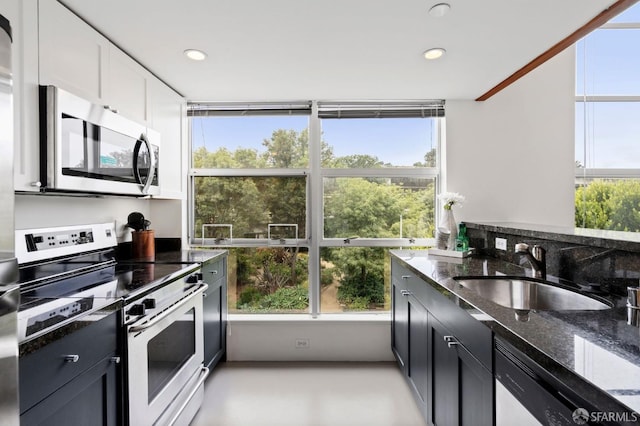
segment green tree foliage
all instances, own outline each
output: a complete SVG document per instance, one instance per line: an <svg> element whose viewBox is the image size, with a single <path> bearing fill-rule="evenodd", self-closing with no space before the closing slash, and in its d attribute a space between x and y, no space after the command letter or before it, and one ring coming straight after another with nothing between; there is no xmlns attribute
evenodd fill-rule
<svg viewBox="0 0 640 426"><path fill-rule="evenodd" d="M269 223L269 216L265 200L261 196L261 192L254 179L245 177L229 179L213 177L198 177L195 181L195 208L196 226L195 233L196 237L201 237L202 224L233 224L234 236L242 236L257 229L262 229L265 223ZM214 235L204 235L209 238L230 237L222 234L226 231L222 228L214 228Z"/></svg>
<svg viewBox="0 0 640 426"><path fill-rule="evenodd" d="M425 162L420 162L414 163L413 167L436 167L436 149L434 148L427 152L424 157Z"/></svg>
<svg viewBox="0 0 640 426"><path fill-rule="evenodd" d="M308 164L308 130L304 130L298 134L295 130L288 130L280 129L273 132L271 139L262 141L267 151L262 155L268 167L283 168L305 168Z"/></svg>
<svg viewBox="0 0 640 426"><path fill-rule="evenodd" d="M403 237L423 238L433 236L435 192L433 182L420 179L392 178L336 178L325 180L325 236L339 238L353 237L388 238ZM268 223L298 224L298 238L305 238L307 191L306 177L195 177L195 236L202 237L202 224L233 224L233 238L266 237ZM300 256L296 248L266 248L254 250L238 250L238 308L252 311L302 309L308 307L307 284L307 256ZM232 151L222 147L211 153L202 146L193 152L193 167L209 169L304 168L309 167L308 132L280 129L262 142L264 152L243 148ZM350 309L371 309L384 304L384 248L353 248L330 252L335 267L323 274L322 282L326 285L339 278L338 298ZM323 167L340 168L380 168L390 166L374 156L364 155L334 156L332 147L322 140L321 149L321 163ZM435 167L435 149L425 153L425 162L417 167ZM206 238L227 237L221 226L206 234Z"/></svg>
<svg viewBox="0 0 640 426"><path fill-rule="evenodd" d="M332 161L331 167L336 168L376 168L383 167L384 163L375 156L365 155L350 155L336 158Z"/></svg>
<svg viewBox="0 0 640 426"><path fill-rule="evenodd" d="M630 179L613 181L601 180L596 180L585 186L577 187L575 194L575 222L577 227L636 232L640 231L640 181Z"/></svg>
<svg viewBox="0 0 640 426"><path fill-rule="evenodd" d="M400 219L402 215L403 237L425 238L433 235L434 223L434 187L432 183L424 187L424 181L417 182L413 188L403 180L396 182L392 179L338 178L325 182L325 238L345 238L355 236L366 238L396 238L400 236Z"/></svg>
<svg viewBox="0 0 640 426"><path fill-rule="evenodd" d="M257 287L263 289L265 294L271 293L280 288L297 286L303 283L306 278L304 273L307 269L306 260L306 255L303 261L298 257L299 249L296 247L292 248L279 247L275 248L260 248L255 251L254 261L259 265L259 269L255 277Z"/></svg>
<svg viewBox="0 0 640 426"><path fill-rule="evenodd" d="M334 251L333 261L337 268L342 274L338 291L338 300L352 310L374 309L379 305L383 305L385 301L384 292L384 248L362 247L356 247Z"/></svg>
<svg viewBox="0 0 640 426"><path fill-rule="evenodd" d="M237 299L237 307L242 310L256 312L296 310L308 308L308 287L307 283L308 255L299 253L299 248L275 247L276 248L236 249L238 270L237 275L237 285L242 289Z"/></svg>

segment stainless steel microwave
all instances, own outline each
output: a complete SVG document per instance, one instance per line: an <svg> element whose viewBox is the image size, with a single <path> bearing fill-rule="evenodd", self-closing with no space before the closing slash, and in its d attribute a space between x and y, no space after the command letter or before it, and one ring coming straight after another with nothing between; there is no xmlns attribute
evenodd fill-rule
<svg viewBox="0 0 640 426"><path fill-rule="evenodd" d="M159 194L158 178L160 146L160 134L147 127L123 117L108 107L92 103L54 86L40 86L40 175L42 191L133 195L142 196Z"/></svg>

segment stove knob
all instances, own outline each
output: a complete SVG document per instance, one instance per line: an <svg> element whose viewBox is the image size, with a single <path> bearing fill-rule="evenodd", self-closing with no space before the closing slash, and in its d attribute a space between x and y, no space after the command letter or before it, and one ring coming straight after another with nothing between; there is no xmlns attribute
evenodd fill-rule
<svg viewBox="0 0 640 426"><path fill-rule="evenodd" d="M149 299L145 299L142 301L142 305L143 305L145 309L152 309L156 307L156 303L155 299L151 298L147 298Z"/></svg>
<svg viewBox="0 0 640 426"><path fill-rule="evenodd" d="M197 283L201 281L202 281L203 277L202 273L196 273L191 275L186 279L186 283L193 284Z"/></svg>
<svg viewBox="0 0 640 426"><path fill-rule="evenodd" d="M142 304L133 304L127 312L127 314L136 316L139 315L144 315L146 309L144 305Z"/></svg>

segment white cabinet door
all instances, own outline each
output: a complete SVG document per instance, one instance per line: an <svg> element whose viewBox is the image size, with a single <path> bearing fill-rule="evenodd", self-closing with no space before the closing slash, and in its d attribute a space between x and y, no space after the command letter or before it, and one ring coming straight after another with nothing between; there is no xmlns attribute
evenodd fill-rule
<svg viewBox="0 0 640 426"><path fill-rule="evenodd" d="M147 96L147 83L151 75L148 71L101 35L94 29L56 0L39 0L39 54L40 84L57 86L95 103L104 105L141 124L146 124L148 119Z"/></svg>
<svg viewBox="0 0 640 426"><path fill-rule="evenodd" d="M146 124L148 120L147 93L147 86L150 75L145 69L115 46L111 45L109 49L109 59L108 72L105 77L108 78L108 89L105 95L105 103L111 108L123 115L142 124Z"/></svg>
<svg viewBox="0 0 640 426"><path fill-rule="evenodd" d="M14 42L12 48L13 67L14 119L14 187L16 191L38 191L40 178L39 165L39 141L38 72L38 0L12 0L10 3L16 7L10 10L8 17L11 21Z"/></svg>
<svg viewBox="0 0 640 426"><path fill-rule="evenodd" d="M109 41L61 4L54 0L39 0L39 58L40 84L47 85L55 85L96 103L104 103L105 89L106 62L108 57Z"/></svg>
<svg viewBox="0 0 640 426"><path fill-rule="evenodd" d="M186 122L186 104L185 100L159 80L154 79L150 81L149 99L150 111L149 127L160 133L161 137L159 172L160 196L155 198L183 199L186 195L183 170L185 161L183 145L187 140L183 138Z"/></svg>

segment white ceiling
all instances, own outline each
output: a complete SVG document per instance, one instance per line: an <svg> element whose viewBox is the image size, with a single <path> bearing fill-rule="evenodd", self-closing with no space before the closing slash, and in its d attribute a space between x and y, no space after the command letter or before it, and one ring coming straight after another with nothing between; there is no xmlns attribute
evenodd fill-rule
<svg viewBox="0 0 640 426"><path fill-rule="evenodd" d="M613 4L614 0L449 0L451 11L442 18L431 17L427 11L439 0L62 0L65 4L164 81L190 100L277 100L332 99L347 100L370 99L475 99ZM429 47L444 47L448 54L436 61L426 61L421 54ZM202 62L189 61L182 53L187 47L207 51L208 59Z"/></svg>

